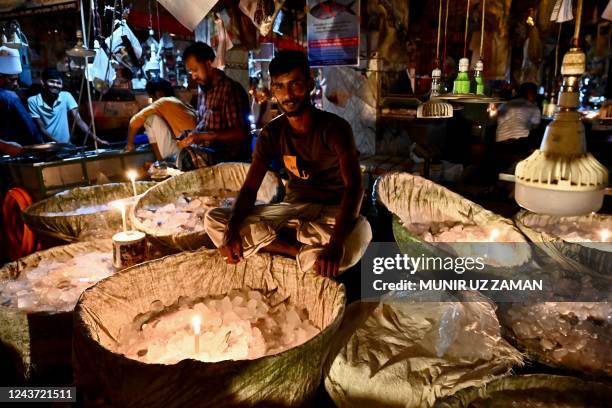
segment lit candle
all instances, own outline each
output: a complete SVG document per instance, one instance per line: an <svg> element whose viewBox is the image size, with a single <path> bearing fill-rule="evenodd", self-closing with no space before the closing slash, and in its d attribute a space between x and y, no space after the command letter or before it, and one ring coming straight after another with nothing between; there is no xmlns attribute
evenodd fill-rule
<svg viewBox="0 0 612 408"><path fill-rule="evenodd" d="M490 117L492 118L496 116L497 114L497 108L495 104L491 103L491 105L490 103L487 110L488 112Z"/></svg>
<svg viewBox="0 0 612 408"><path fill-rule="evenodd" d="M126 209L124 203L120 201L114 201L108 204L110 205L110 206L121 211L122 218L122 222L123 232L127 231L127 230Z"/></svg>
<svg viewBox="0 0 612 408"><path fill-rule="evenodd" d="M610 236L610 231L607 229L601 229L599 233L601 241L602 242L607 242Z"/></svg>
<svg viewBox="0 0 612 408"><path fill-rule="evenodd" d="M136 183L135 185L136 175L137 177L136 171L132 170L129 170L127 173L128 178L131 180L133 191L134 196L136 197L137 196Z"/></svg>
<svg viewBox="0 0 612 408"><path fill-rule="evenodd" d="M489 241L491 242L495 242L499 236L500 235L500 231L497 229L493 229L490 233L489 237Z"/></svg>
<svg viewBox="0 0 612 408"><path fill-rule="evenodd" d="M199 354L200 333L201 321L201 317L198 315L194 315L192 318L192 325L194 333L194 342L195 354Z"/></svg>

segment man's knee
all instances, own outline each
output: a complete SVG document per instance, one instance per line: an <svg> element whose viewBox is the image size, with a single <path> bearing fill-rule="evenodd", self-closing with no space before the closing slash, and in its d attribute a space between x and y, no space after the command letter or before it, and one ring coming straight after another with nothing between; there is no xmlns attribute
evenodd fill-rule
<svg viewBox="0 0 612 408"><path fill-rule="evenodd" d="M218 246L220 245L223 239L228 221L230 216L230 209L226 208L213 208L207 212L204 218L204 226L205 230L215 245Z"/></svg>
<svg viewBox="0 0 612 408"><path fill-rule="evenodd" d="M225 208L213 208L207 212L204 218L205 227L211 226L212 227L219 225L226 225L229 219L230 215L229 209Z"/></svg>

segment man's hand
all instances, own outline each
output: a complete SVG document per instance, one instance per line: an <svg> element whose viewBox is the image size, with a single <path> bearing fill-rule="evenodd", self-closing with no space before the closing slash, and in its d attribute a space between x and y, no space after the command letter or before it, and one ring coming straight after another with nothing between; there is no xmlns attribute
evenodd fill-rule
<svg viewBox="0 0 612 408"><path fill-rule="evenodd" d="M242 241L239 232L228 226L225 233L223 245L218 248L225 261L229 264L236 264L242 259L243 255Z"/></svg>
<svg viewBox="0 0 612 408"><path fill-rule="evenodd" d="M315 271L322 276L333 278L338 274L340 264L343 254L343 247L344 246L332 243L328 243L320 254L314 265Z"/></svg>
<svg viewBox="0 0 612 408"><path fill-rule="evenodd" d="M134 143L130 143L128 142L125 147L125 151L127 152L131 152L135 150L135 145Z"/></svg>
<svg viewBox="0 0 612 408"><path fill-rule="evenodd" d="M196 138L194 134L195 133L190 132L181 140L177 141L177 146L181 149L191 146L191 145L196 143Z"/></svg>

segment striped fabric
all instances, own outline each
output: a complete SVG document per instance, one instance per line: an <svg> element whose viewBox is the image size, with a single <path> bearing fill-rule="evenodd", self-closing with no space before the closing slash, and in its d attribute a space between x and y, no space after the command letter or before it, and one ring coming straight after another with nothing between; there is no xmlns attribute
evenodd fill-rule
<svg viewBox="0 0 612 408"><path fill-rule="evenodd" d="M536 105L522 98L518 98L510 101L504 104L499 108L498 115L498 123L496 135L496 142L500 142L508 140L524 138L529 136L530 131L540 123L541 117L540 111Z"/></svg>
<svg viewBox="0 0 612 408"><path fill-rule="evenodd" d="M225 75L224 71L217 70L218 77L210 87L199 89L198 104L197 131L215 131L244 127L248 124L249 106L248 95L241 85Z"/></svg>

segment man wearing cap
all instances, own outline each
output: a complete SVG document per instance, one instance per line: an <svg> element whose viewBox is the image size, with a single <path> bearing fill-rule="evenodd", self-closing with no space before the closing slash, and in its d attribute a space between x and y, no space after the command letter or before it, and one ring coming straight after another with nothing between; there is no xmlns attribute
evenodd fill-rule
<svg viewBox="0 0 612 408"><path fill-rule="evenodd" d="M18 76L21 72L21 66L19 54L17 50L2 46L0 49L0 154L18 155L22 150L22 145L28 145L42 143L42 136L25 108L21 102L18 96L13 90L17 88L17 84Z"/></svg>
<svg viewBox="0 0 612 408"><path fill-rule="evenodd" d="M63 81L60 72L53 68L47 68L42 72L43 91L39 94L28 98L28 106L31 116L47 140L54 142L63 143L70 143L70 132L68 122L68 111L71 114L73 119L81 130L88 136L95 136L89 131L89 127L82 119L78 111L78 105L73 96L68 92L62 91L63 85ZM109 144L104 140L97 138L99 144Z"/></svg>

